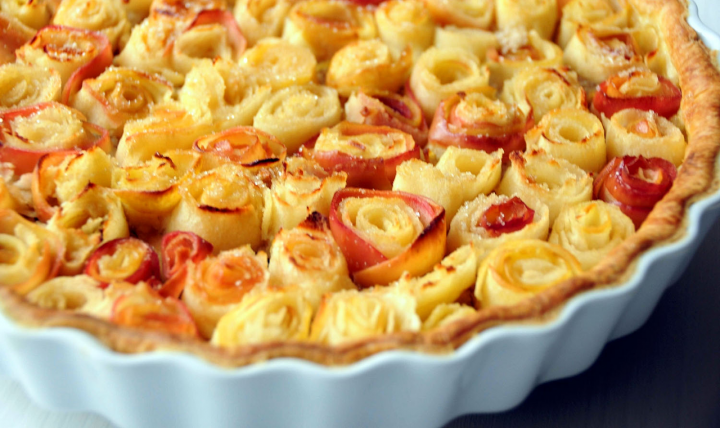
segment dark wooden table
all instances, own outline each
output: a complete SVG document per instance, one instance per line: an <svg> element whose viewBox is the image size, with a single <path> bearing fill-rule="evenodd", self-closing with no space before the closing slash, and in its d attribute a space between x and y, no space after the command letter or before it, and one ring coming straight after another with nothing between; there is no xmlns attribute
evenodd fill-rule
<svg viewBox="0 0 720 428"><path fill-rule="evenodd" d="M451 422L444 428L491 427L495 428L554 427L640 427L663 428L667 427L710 428L720 427L720 223L716 223L708 234L682 278L665 293L648 322L634 333L609 343L593 366L578 376L541 385L518 407L505 413L488 415L466 415Z"/></svg>

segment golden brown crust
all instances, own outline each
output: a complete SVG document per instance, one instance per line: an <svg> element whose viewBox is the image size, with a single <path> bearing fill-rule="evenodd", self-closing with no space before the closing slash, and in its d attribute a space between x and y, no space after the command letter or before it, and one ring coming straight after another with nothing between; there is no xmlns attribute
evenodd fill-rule
<svg viewBox="0 0 720 428"><path fill-rule="evenodd" d="M683 93L683 112L688 138L687 156L671 190L653 211L638 232L628 239L592 270L544 291L514 306L490 307L437 329L425 333L408 332L396 333L333 347L311 343L270 343L226 349L215 347L209 344L156 333L123 328L83 315L40 308L30 304L7 288L0 288L0 309L20 323L34 327L67 326L88 331L112 349L124 353L133 353L160 349L190 352L221 366L234 367L278 357L296 357L327 365L348 364L373 354L390 349L417 350L428 353L447 353L460 346L479 332L503 322L530 320L535 323L551 316L560 305L576 294L591 288L619 284L634 271L634 263L639 254L651 247L665 244L681 237L685 232L685 210L689 204L702 198L718 188L715 166L720 146L720 76L711 57L712 53L700 42L696 32L686 23L687 8L680 0L631 0L644 15L654 16L663 37L667 42L671 58L678 72Z"/></svg>

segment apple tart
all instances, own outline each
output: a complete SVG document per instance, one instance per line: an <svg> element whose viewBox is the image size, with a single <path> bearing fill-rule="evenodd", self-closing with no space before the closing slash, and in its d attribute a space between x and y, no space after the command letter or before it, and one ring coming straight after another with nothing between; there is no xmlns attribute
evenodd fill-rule
<svg viewBox="0 0 720 428"><path fill-rule="evenodd" d="M681 0L235 0L87 0L38 1L0 3L0 309L19 322L34 326L68 326L86 330L117 351L129 353L160 349L194 353L220 365L239 366L278 357L299 357L328 365L347 364L389 348L448 353L487 328L509 322L539 323L552 317L565 302L587 289L623 284L644 251L684 236L687 205L717 190L716 160L720 149L720 76L711 55L685 21L687 10Z"/></svg>

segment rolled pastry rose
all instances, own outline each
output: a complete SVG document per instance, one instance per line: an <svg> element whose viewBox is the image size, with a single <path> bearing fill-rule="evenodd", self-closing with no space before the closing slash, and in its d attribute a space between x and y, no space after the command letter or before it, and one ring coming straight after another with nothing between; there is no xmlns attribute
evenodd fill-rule
<svg viewBox="0 0 720 428"><path fill-rule="evenodd" d="M0 285L8 287L22 295L26 294L34 289L42 283L56 276L60 268L65 249L61 240L53 233L40 225L27 220L16 212L8 209L0 209Z"/></svg>
<svg viewBox="0 0 720 428"><path fill-rule="evenodd" d="M595 84L599 84L615 74L643 65L644 59L640 52L639 46L631 33L614 27L592 26L590 27L580 27L572 37L565 48L563 58L564 62L577 72L579 76Z"/></svg>
<svg viewBox="0 0 720 428"><path fill-rule="evenodd" d="M13 18L23 25L28 27L34 30L38 30L49 24L53 12L52 7L55 2L43 0L18 0L16 1L7 1L0 3L0 12L12 19Z"/></svg>
<svg viewBox="0 0 720 428"><path fill-rule="evenodd" d="M13 63L16 59L16 53L17 49L26 44L32 39L35 34L35 30L0 10L0 39L0 64Z"/></svg>
<svg viewBox="0 0 720 428"><path fill-rule="evenodd" d="M597 173L604 167L606 160L606 146L603 126L599 119L589 111L578 109L561 109L552 111L545 115L538 125L526 133L525 138L528 150L541 149L553 157L566 160L589 172Z"/></svg>
<svg viewBox="0 0 720 428"><path fill-rule="evenodd" d="M602 201L591 201L564 207L555 221L548 242L560 245L575 256L584 270L588 270L597 264L613 249L635 232L635 227L631 219L622 212L618 207Z"/></svg>
<svg viewBox="0 0 720 428"><path fill-rule="evenodd" d="M115 194L121 201L129 223L136 229L161 229L165 219L173 210L181 199L178 187L191 176L200 170L200 154L188 151L175 150L166 153L166 155L155 154L151 160L139 165L114 168L112 175L112 187Z"/></svg>
<svg viewBox="0 0 720 428"><path fill-rule="evenodd" d="M383 91L374 91L360 90L353 93L344 105L346 121L376 126L388 126L402 131L411 135L417 145L424 146L427 142L428 127L421 109L418 103L410 97Z"/></svg>
<svg viewBox="0 0 720 428"><path fill-rule="evenodd" d="M138 165L150 160L157 153L164 155L173 150L184 150L191 149L196 139L211 132L214 127L207 121L199 121L191 114L180 106L173 103L156 107L150 115L144 118L127 122L117 148L116 159L121 166Z"/></svg>
<svg viewBox="0 0 720 428"><path fill-rule="evenodd" d="M474 28L466 28L450 25L443 27L436 27L435 31L434 46L440 49L444 49L458 47L466 50L475 55L480 61L485 62L488 50L499 47L499 42L496 34L490 31Z"/></svg>
<svg viewBox="0 0 720 428"><path fill-rule="evenodd" d="M287 147L288 153L292 154L298 151L301 145L319 134L323 128L332 127L340 122L343 112L336 89L313 84L299 86L292 86L281 90L275 93L262 105L253 121L253 125L259 129L275 136Z"/></svg>
<svg viewBox="0 0 720 428"><path fill-rule="evenodd" d="M624 214L631 218L636 228L640 227L655 205L670 190L678 172L673 164L661 158L651 158L628 156L613 158L598 175L594 182L594 197L619 207Z"/></svg>
<svg viewBox="0 0 720 428"><path fill-rule="evenodd" d="M310 332L310 326L313 313L313 308L300 291L283 289L269 290L251 293L244 298L240 304L224 315L219 321L212 336L211 344L222 347L232 347L244 345L271 342L282 342L303 341L308 339Z"/></svg>
<svg viewBox="0 0 720 428"><path fill-rule="evenodd" d="M537 199L549 207L549 220L552 224L563 206L588 201L592 198L593 179L586 171L564 159L557 159L541 150L533 150L523 154L516 152L510 154L511 166L505 173L497 189L498 194L509 196L517 196L526 201Z"/></svg>
<svg viewBox="0 0 720 428"><path fill-rule="evenodd" d="M317 212L325 216L329 215L331 201L335 192L345 187L348 175L344 172L327 173L315 160L298 157L291 157L284 162L284 169L273 182L271 188L265 192L265 205L263 221L263 231L267 238L274 236L281 229L290 230L302 222L313 212Z"/></svg>
<svg viewBox="0 0 720 428"><path fill-rule="evenodd" d="M420 277L413 278L409 277L403 277L392 285L409 291L417 301L416 312L422 320L426 320L438 305L453 303L468 289L472 287L475 281L477 270L477 263L472 246L465 246L458 249L443 259L439 264L435 265L432 271Z"/></svg>
<svg viewBox="0 0 720 428"><path fill-rule="evenodd" d="M33 304L43 308L67 311L72 311L80 313L92 313L93 309L102 303L104 296L103 290L99 287L99 283L91 277L84 275L79 275L71 277L57 277L45 282L30 292L25 296L26 300Z"/></svg>
<svg viewBox="0 0 720 428"><path fill-rule="evenodd" d="M110 187L113 167L110 157L101 149L97 147L84 151L63 151L48 153L40 158L33 171L31 189L33 202L38 218L42 221L48 221L63 202L69 201L83 191L89 182L104 187Z"/></svg>
<svg viewBox="0 0 720 428"><path fill-rule="evenodd" d="M286 156L286 148L278 139L271 135L252 127L236 127L200 138L194 143L193 148L202 155L204 165L211 168L227 163L242 166L246 171L256 173L262 170L280 167Z"/></svg>
<svg viewBox="0 0 720 428"><path fill-rule="evenodd" d="M430 147L439 151L450 146L492 152L502 149L506 158L512 151L525 149L524 135L527 129L532 128L532 118L526 117L516 105L509 105L497 100L492 99L480 93L459 93L444 100L438 107L432 122L428 137Z"/></svg>
<svg viewBox="0 0 720 428"><path fill-rule="evenodd" d="M432 16L421 1L415 0L390 0L382 3L375 11L375 19L380 39L392 50L394 55L398 56L409 46L414 59L418 58L421 53L432 44L435 28Z"/></svg>
<svg viewBox="0 0 720 428"><path fill-rule="evenodd" d="M349 271L344 255L333 237L326 219L320 213L314 212L304 221L294 228L281 230L274 239L270 249L269 278L271 284L284 288L297 286L314 308L318 307L323 295L345 289L355 288L349 276Z"/></svg>
<svg viewBox="0 0 720 428"><path fill-rule="evenodd" d="M593 107L596 112L610 118L619 111L627 109L636 109L646 111L653 111L668 120L678 113L681 104L682 96L680 89L669 80L648 70L632 70L612 76L601 84L593 99Z"/></svg>
<svg viewBox="0 0 720 428"><path fill-rule="evenodd" d="M179 34L172 40L172 64L175 71L182 74L187 74L196 64L204 59L214 59L219 57L228 60L237 61L246 49L246 41L231 12L226 10L214 9L206 9L199 12L191 23Z"/></svg>
<svg viewBox="0 0 720 428"><path fill-rule="evenodd" d="M686 142L682 131L670 121L660 116L653 111L645 111L634 109L626 109L617 113L609 119L603 115L603 123L605 128L607 147L607 158L611 159L616 157L627 156L659 157L669 161L677 167L682 163L685 156Z"/></svg>
<svg viewBox="0 0 720 428"><path fill-rule="evenodd" d="M556 0L498 0L496 3L496 19L498 29L504 30L519 26L524 28L529 31L534 30L543 39L550 40L553 36L558 18L558 6Z"/></svg>
<svg viewBox="0 0 720 428"><path fill-rule="evenodd" d="M48 222L48 226L54 230L73 229L78 230L83 234L88 236L90 240L98 243L110 241L114 239L128 237L129 229L120 199L109 189L90 182L78 195L61 205Z"/></svg>
<svg viewBox="0 0 720 428"><path fill-rule="evenodd" d="M312 52L307 47L295 45L283 39L269 38L258 42L254 47L245 52L240 62L242 66L247 67L258 84L268 84L275 90L295 85L309 84L315 75L316 60Z"/></svg>
<svg viewBox="0 0 720 428"><path fill-rule="evenodd" d="M380 91L397 92L407 79L412 63L411 51L407 49L403 50L396 58L389 47L377 39L356 41L345 46L335 53L330 62L326 77L326 85L336 88L341 96L348 97L354 90L361 89Z"/></svg>
<svg viewBox="0 0 720 428"><path fill-rule="evenodd" d="M495 1L491 0L472 0L468 1L458 0L423 0L426 6L432 15L436 23L442 25L453 25L461 27L469 27L489 30L493 22L495 13Z"/></svg>
<svg viewBox="0 0 720 428"><path fill-rule="evenodd" d="M334 237L345 257L354 281L362 287L387 284L399 278L406 271L413 276L421 275L431 270L433 266L441 260L445 252L446 226L443 208L427 198L402 192L380 191L346 188L337 192L333 199L330 212L330 226Z"/></svg>
<svg viewBox="0 0 720 428"><path fill-rule="evenodd" d="M238 126L248 126L252 124L253 118L270 95L272 90L270 85L258 85L255 78L245 69L230 61L217 57L214 61L204 60L197 63L187 75L183 86L178 93L179 101L188 112L193 116L195 121L212 123L215 130L222 130Z"/></svg>
<svg viewBox="0 0 720 428"><path fill-rule="evenodd" d="M266 253L260 252L255 254L249 246L245 246L233 250L221 252L216 257L209 257L195 264L189 265L184 287L182 298L196 322L201 335L206 338L211 338L218 321L226 314L235 308L249 292L255 289L266 289L268 280L267 261Z"/></svg>
<svg viewBox="0 0 720 428"><path fill-rule="evenodd" d="M336 172L343 171L347 173L347 186L389 190L395 177L397 166L409 159L419 159L421 155L421 150L410 135L399 130L383 126L374 126L358 124L350 122L342 122L332 128L324 128L317 140L311 156L316 161L328 172Z"/></svg>
<svg viewBox="0 0 720 428"><path fill-rule="evenodd" d="M122 50L114 59L115 65L127 68L134 68L149 73L159 74L174 85L181 86L184 80L184 74L177 72L173 67L172 42L177 31L176 22L171 19L148 18L132 28L130 37Z"/></svg>
<svg viewBox="0 0 720 428"><path fill-rule="evenodd" d="M505 81L526 68L531 64L538 67L545 68L563 66L563 51L555 44L540 37L537 32L533 30L527 32L515 26L499 34L500 49L491 48L487 53L488 65L490 72L490 80L493 85L500 87Z"/></svg>
<svg viewBox="0 0 720 428"><path fill-rule="evenodd" d="M84 116L78 111L55 102L49 102L0 112L0 162L8 162L14 165L16 175L32 172L40 157L48 153L78 149L88 149L95 146L99 147L106 151L110 151L111 144L106 130L85 120Z"/></svg>
<svg viewBox="0 0 720 428"><path fill-rule="evenodd" d="M118 325L139 329L147 330L194 338L198 337L198 329L195 322L184 304L177 299L170 297L163 297L146 283L141 282L130 291L123 293L114 301L109 321Z"/></svg>
<svg viewBox="0 0 720 428"><path fill-rule="evenodd" d="M115 139L120 139L125 124L130 120L140 119L149 115L154 106L170 100L173 92L172 85L157 75L151 74L128 68L119 68L111 67L95 79L86 79L83 83L82 88L73 99L72 106L84 114L89 121L108 130Z"/></svg>
<svg viewBox="0 0 720 428"><path fill-rule="evenodd" d="M36 104L60 100L60 96L62 84L59 73L51 68L43 68L16 62L0 66L0 111L11 109L27 107Z"/></svg>
<svg viewBox="0 0 720 428"><path fill-rule="evenodd" d="M40 30L30 42L18 49L16 53L19 62L54 69L59 72L63 85L62 100L66 105L81 87L83 80L100 75L112 62L113 57L111 45L104 34L92 31L57 25L51 25Z"/></svg>
<svg viewBox="0 0 720 428"><path fill-rule="evenodd" d="M199 14L205 11L222 10L227 8L227 0L195 0L190 2L182 0L153 0L150 9L150 19L163 19L174 22L179 29L183 29L192 24Z"/></svg>
<svg viewBox="0 0 720 428"><path fill-rule="evenodd" d="M562 9L562 15L559 26L557 40L559 45L564 49L580 26L604 25L623 27L627 26L628 22L627 15L624 10L616 10L610 0L570 0Z"/></svg>
<svg viewBox="0 0 720 428"><path fill-rule="evenodd" d="M253 46L261 40L270 37L279 37L282 33L283 25L286 18L293 3L291 0L236 0L233 11L234 15L243 34L246 38L249 46Z"/></svg>
<svg viewBox="0 0 720 428"><path fill-rule="evenodd" d="M515 241L508 241L493 250L481 264L479 268L475 288L476 307L483 308L494 306L510 306L518 303L561 282L581 274L582 268L580 264L572 254L558 245L535 239L524 239Z"/></svg>
<svg viewBox="0 0 720 428"><path fill-rule="evenodd" d="M105 34L113 50L123 45L129 36L131 24L128 20L122 0L62 0L53 18L53 24L99 32Z"/></svg>
<svg viewBox="0 0 720 428"><path fill-rule="evenodd" d="M551 111L557 109L565 108L586 109L587 105L586 92L578 82L576 73L566 67L540 68L530 67L516 73L513 78L505 82L500 99L504 102L510 104L516 104L527 115L532 114L535 123L539 123L543 117Z"/></svg>
<svg viewBox="0 0 720 428"><path fill-rule="evenodd" d="M330 0L310 0L296 3L292 8L284 24L282 38L294 44L309 47L319 62L328 60L345 45L358 40L367 40L376 37L377 33L372 13L370 10L349 2Z"/></svg>
<svg viewBox="0 0 720 428"><path fill-rule="evenodd" d="M526 201L516 196L498 195L494 194L482 195L462 206L451 223L447 245L449 250L453 251L465 245L472 244L479 259L482 260L488 252L508 241L524 239L533 239L546 240L549 232L549 211L547 205L535 200L530 199Z"/></svg>
<svg viewBox="0 0 720 428"><path fill-rule="evenodd" d="M348 290L326 295L323 299L321 305L312 322L310 339L324 344L335 345L402 331L419 331L422 323L415 311L416 301L409 292L395 289L375 289L370 291L359 292L355 290Z"/></svg>
<svg viewBox="0 0 720 428"><path fill-rule="evenodd" d="M189 264L198 264L213 253L213 245L192 232L176 231L164 234L161 243L161 248L162 276L165 281L159 290L161 295L179 298L183 290L186 283L186 276L190 270Z"/></svg>
<svg viewBox="0 0 720 428"><path fill-rule="evenodd" d="M489 71L486 66L482 66L473 54L461 48L450 48L441 50L432 46L422 54L413 68L409 83L409 88L423 110L426 120L431 121L441 101L460 92L470 93L480 91L486 91L489 80Z"/></svg>
<svg viewBox="0 0 720 428"><path fill-rule="evenodd" d="M475 199L478 195L490 193L499 182L502 174L502 151L488 153L481 151L448 147L435 166L419 160L410 160L403 163L397 168L397 174L393 183L393 190L406 192L421 195L429 198L441 205L445 208L447 223L451 222L456 213L463 203Z"/></svg>
<svg viewBox="0 0 720 428"><path fill-rule="evenodd" d="M455 321L471 316L476 313L476 310L472 307L457 303L451 303L447 304L440 304L434 308L432 312L422 324L422 331L431 331L445 326Z"/></svg>
<svg viewBox="0 0 720 428"><path fill-rule="evenodd" d="M88 259L83 273L97 281L99 287L105 288L112 282L122 281L132 284L142 282L160 281L159 259L154 249L146 242L136 238L128 237L111 240L106 242L96 249Z"/></svg>
<svg viewBox="0 0 720 428"><path fill-rule="evenodd" d="M244 174L240 168L228 164L221 167L193 177L179 187L181 199L167 221L166 232L180 230L193 232L210 242L217 251L228 250L242 245L249 244L256 248L260 245L262 237L261 230L263 211L263 196L260 187Z"/></svg>

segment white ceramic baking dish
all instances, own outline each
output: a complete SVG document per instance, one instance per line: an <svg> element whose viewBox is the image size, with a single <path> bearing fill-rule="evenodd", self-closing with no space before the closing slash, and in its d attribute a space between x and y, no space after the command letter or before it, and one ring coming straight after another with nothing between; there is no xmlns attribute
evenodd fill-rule
<svg viewBox="0 0 720 428"><path fill-rule="evenodd" d="M97 412L121 427L251 427L298 426L321 427L437 427L461 414L503 411L520 403L538 383L578 374L593 363L607 341L631 333L645 322L665 289L679 278L709 227L720 214L720 192L691 206L687 233L679 241L649 251L641 257L632 278L622 286L586 292L570 300L550 323L530 326L506 325L485 331L448 356L435 356L395 351L378 354L347 367L329 368L300 360L280 359L232 370L217 367L191 355L159 352L135 355L116 354L82 331L65 328L31 329L18 326L0 313L0 373L18 380L34 401L46 408ZM699 22L696 5L690 3L690 22L711 49L720 49L720 38Z"/></svg>

